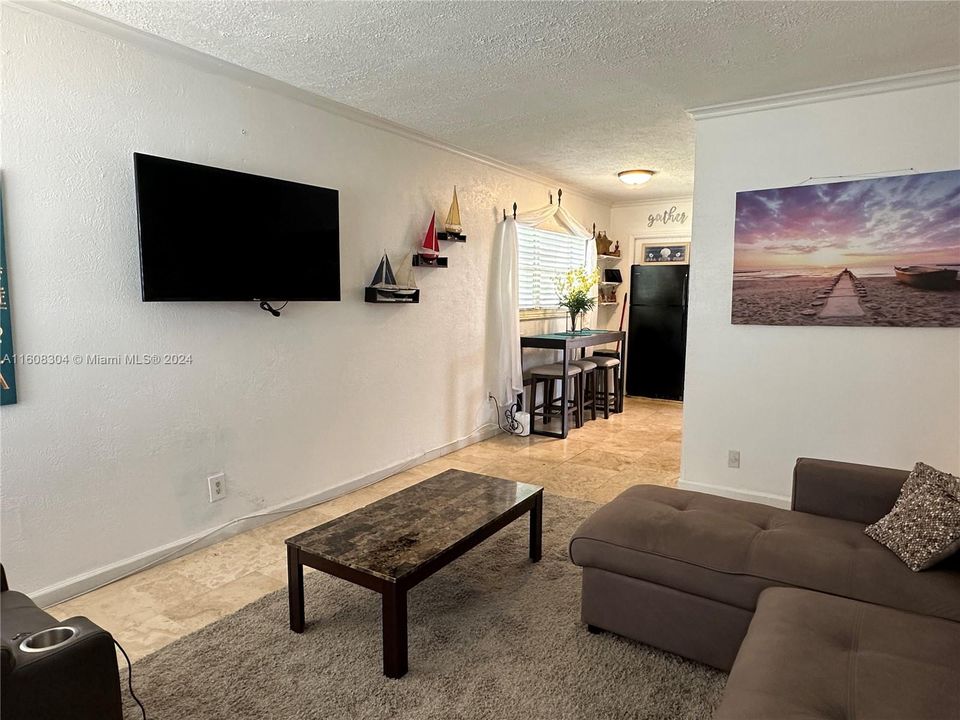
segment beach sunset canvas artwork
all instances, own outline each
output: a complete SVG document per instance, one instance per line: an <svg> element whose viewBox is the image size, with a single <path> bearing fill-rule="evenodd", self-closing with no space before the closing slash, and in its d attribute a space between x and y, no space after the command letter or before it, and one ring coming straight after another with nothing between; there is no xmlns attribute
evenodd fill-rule
<svg viewBox="0 0 960 720"><path fill-rule="evenodd" d="M960 170L954 170L743 192L737 193L736 214L732 322L736 324L960 327Z"/></svg>

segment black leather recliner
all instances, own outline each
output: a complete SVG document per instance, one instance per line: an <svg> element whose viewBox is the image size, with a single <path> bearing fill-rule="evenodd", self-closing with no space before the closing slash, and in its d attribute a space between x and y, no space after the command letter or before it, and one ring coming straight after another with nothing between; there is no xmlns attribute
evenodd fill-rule
<svg viewBox="0 0 960 720"><path fill-rule="evenodd" d="M24 594L9 590L4 570L0 565L0 637L2 657L2 692L0 696L0 717L9 720L122 720L119 673L112 635L83 617L74 617L61 622L41 610Z"/></svg>

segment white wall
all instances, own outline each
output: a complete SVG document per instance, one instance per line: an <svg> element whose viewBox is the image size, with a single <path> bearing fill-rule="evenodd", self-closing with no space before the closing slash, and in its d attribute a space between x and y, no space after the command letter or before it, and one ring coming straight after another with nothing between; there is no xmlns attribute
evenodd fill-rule
<svg viewBox="0 0 960 720"><path fill-rule="evenodd" d="M193 364L177 367L20 366L16 369L20 402L0 412L3 560L16 587L50 601L152 556L152 552L252 511L330 492L474 433L492 418L486 397L492 352L486 347L486 300L493 230L502 206L539 207L552 188L503 169L360 123L127 41L5 4L2 11L3 177L15 349L27 354L191 353ZM340 189L342 303L292 303L277 320L250 303L141 303L132 165L134 150ZM419 271L422 304L402 307L365 304L362 296L385 246L397 260L421 238L432 209L444 214L456 183L468 242L445 246L451 268ZM608 223L610 207L566 191L563 200L584 225ZM207 503L206 475L226 471L229 497L218 504Z"/></svg>
<svg viewBox="0 0 960 720"><path fill-rule="evenodd" d="M608 234L611 240L620 240L623 250L623 259L627 266L640 262L639 245L643 242L669 241L686 242L690 240L692 232L693 197L680 197L658 198L630 204L615 204L611 211L611 230Z"/></svg>
<svg viewBox="0 0 960 720"><path fill-rule="evenodd" d="M960 330L947 328L761 327L730 324L735 196L738 191L795 185L811 177L843 176L910 168L932 171L960 168L960 84L951 83L699 120L697 124L693 243L686 373L682 478L686 487L782 503L790 496L792 464L799 455L908 468L919 459L951 472L960 471ZM737 471L726 467L727 449L740 449L742 467Z"/></svg>
<svg viewBox="0 0 960 720"><path fill-rule="evenodd" d="M614 205L611 211L610 230L607 234L609 239L621 242L621 260L616 263L610 262L609 267L620 268L624 283L618 290L618 305L601 308L601 316L607 316L607 327L618 328L625 294L629 292L630 266L639 263L642 242L690 242L692 230L692 197L665 197L635 203ZM624 327L628 326L625 318Z"/></svg>

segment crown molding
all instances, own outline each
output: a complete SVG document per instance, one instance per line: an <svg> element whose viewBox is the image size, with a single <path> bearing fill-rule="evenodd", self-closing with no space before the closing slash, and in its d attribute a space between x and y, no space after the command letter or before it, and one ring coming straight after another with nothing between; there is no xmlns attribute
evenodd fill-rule
<svg viewBox="0 0 960 720"><path fill-rule="evenodd" d="M803 91L787 93L748 100L712 105L688 109L687 112L695 121L827 101L936 85L960 82L960 65L905 74Z"/></svg>
<svg viewBox="0 0 960 720"><path fill-rule="evenodd" d="M693 195L667 196L663 196L634 200L614 202L611 208L626 208L667 203L692 202L694 196Z"/></svg>
<svg viewBox="0 0 960 720"><path fill-rule="evenodd" d="M552 188L560 187L566 192L608 206L612 206L613 198L570 183L559 181L480 153L438 139L409 127L316 94L285 82L127 25L60 0L2 0L2 4L30 13L45 15L135 46L157 55L183 63L205 73L219 75L282 96L342 118L347 119L443 151L474 161L491 168Z"/></svg>

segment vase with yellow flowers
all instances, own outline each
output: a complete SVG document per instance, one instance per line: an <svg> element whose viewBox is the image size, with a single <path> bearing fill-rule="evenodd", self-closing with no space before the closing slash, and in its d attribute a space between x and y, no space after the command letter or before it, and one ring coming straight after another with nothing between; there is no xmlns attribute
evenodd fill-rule
<svg viewBox="0 0 960 720"><path fill-rule="evenodd" d="M599 280L599 270L595 269L591 273L581 266L559 275L555 278L555 287L561 306L566 308L571 316L571 332L577 332L577 323L582 314L592 309L596 303L596 298L589 293L597 284Z"/></svg>

